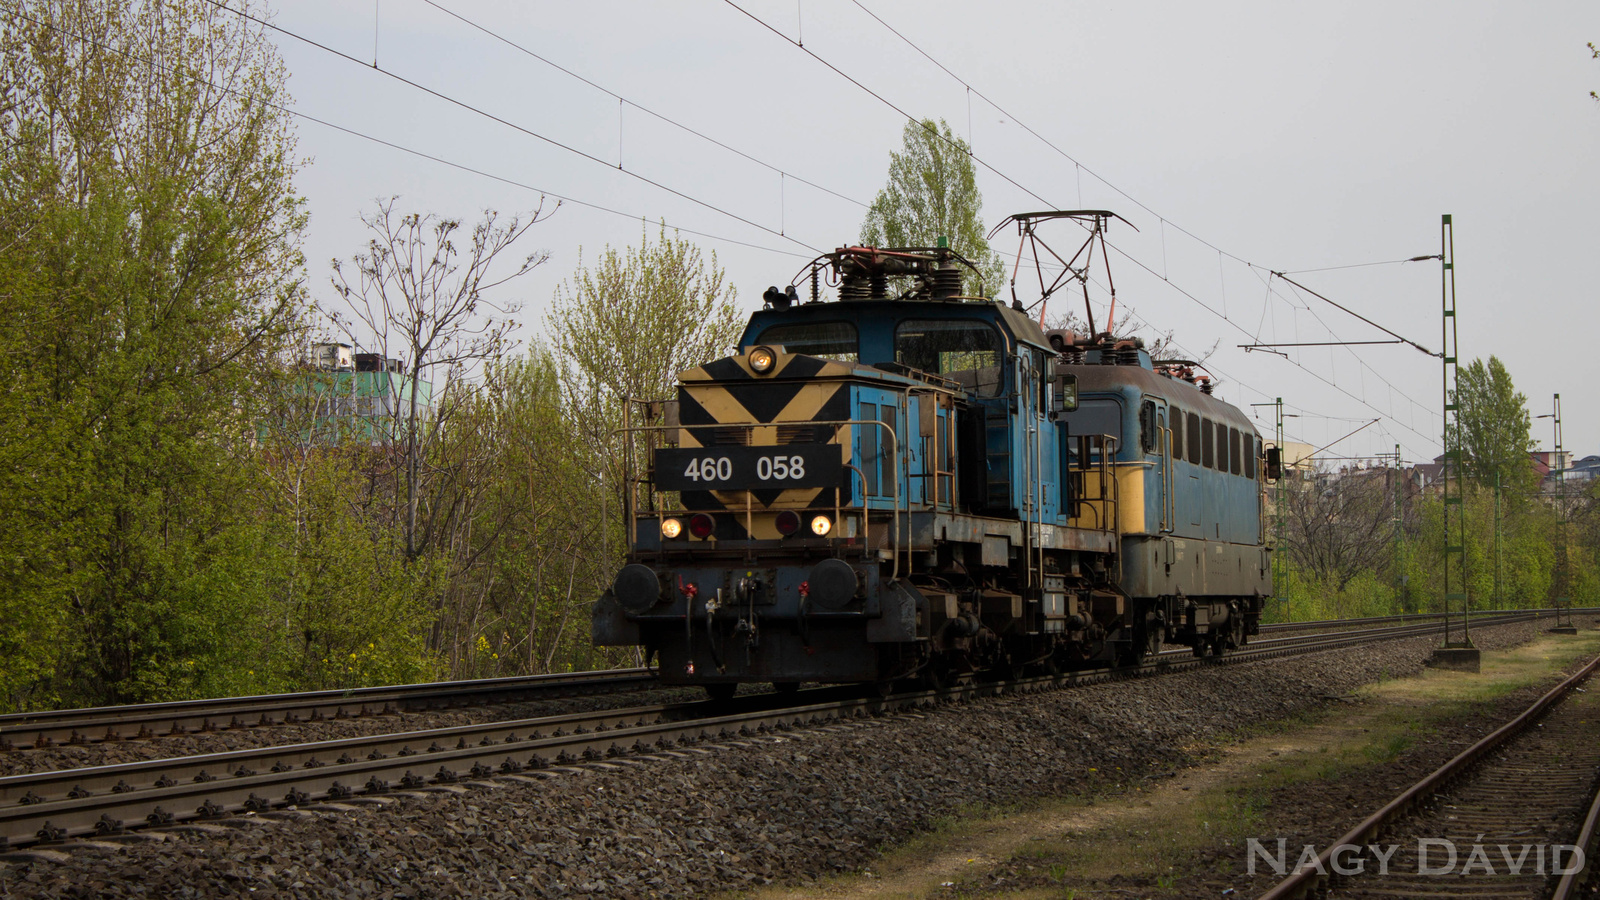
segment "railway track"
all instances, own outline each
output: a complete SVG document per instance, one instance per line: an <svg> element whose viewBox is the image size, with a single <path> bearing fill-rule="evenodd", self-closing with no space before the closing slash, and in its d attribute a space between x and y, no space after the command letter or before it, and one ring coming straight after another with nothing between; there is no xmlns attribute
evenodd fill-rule
<svg viewBox="0 0 1600 900"><path fill-rule="evenodd" d="M1260 626L1260 633L1264 634L1287 631L1320 630L1348 627L1362 627L1425 622L1440 622L1446 617L1440 613L1414 613L1388 616L1264 624ZM1520 609L1518 610L1476 611L1472 613L1471 624L1475 624L1483 617L1516 613L1550 613L1549 609ZM1575 615L1589 615L1600 611L1600 607L1574 608L1571 612Z"/></svg>
<svg viewBox="0 0 1600 900"><path fill-rule="evenodd" d="M46 747L260 727L396 714L403 712L618 692L656 685L656 675L649 669L636 668L394 686L48 711L0 715L0 750Z"/></svg>
<svg viewBox="0 0 1600 900"><path fill-rule="evenodd" d="M1297 900L1310 897L1387 898L1439 897L1577 899L1599 865L1600 812L1600 690L1582 687L1600 667L1598 657L1540 698L1524 712L1400 794L1325 849L1314 863L1306 861L1260 900Z"/></svg>
<svg viewBox="0 0 1600 900"><path fill-rule="evenodd" d="M0 847L14 848L84 837L113 837L135 828L268 813L313 802L353 802L396 791L425 789L496 777L533 778L543 769L662 752L698 742L789 729L994 695L1061 688L1269 658L1437 633L1439 624L1423 623L1321 635L1298 635L1251 645L1227 656L1196 659L1186 650L1167 651L1138 667L1093 670L1006 682L973 682L938 691L920 690L866 698L850 688L814 688L786 697L774 694L746 695L724 705L705 702L666 704L184 757L0 778ZM1498 616L1484 625L1528 621L1535 613Z"/></svg>
<svg viewBox="0 0 1600 900"><path fill-rule="evenodd" d="M638 668L393 686L46 711L0 715L0 751L125 740L315 722L326 719L359 718L404 712L617 692L648 687L656 682L651 670ZM1442 617L1436 613L1262 625L1261 634L1438 622ZM1506 613L1531 613L1535 610L1514 610Z"/></svg>

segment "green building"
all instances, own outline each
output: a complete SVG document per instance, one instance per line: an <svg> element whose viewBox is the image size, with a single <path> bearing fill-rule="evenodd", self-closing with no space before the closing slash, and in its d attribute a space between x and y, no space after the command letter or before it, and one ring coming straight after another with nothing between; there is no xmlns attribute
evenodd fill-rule
<svg viewBox="0 0 1600 900"><path fill-rule="evenodd" d="M319 443L342 444L354 442L380 446L402 438L411 414L411 397L416 395L418 423L424 422L433 415L433 389L431 383L406 372L405 362L375 353L355 353L350 345L341 343L314 344L300 385L304 407L309 414L309 425L301 429L305 436Z"/></svg>

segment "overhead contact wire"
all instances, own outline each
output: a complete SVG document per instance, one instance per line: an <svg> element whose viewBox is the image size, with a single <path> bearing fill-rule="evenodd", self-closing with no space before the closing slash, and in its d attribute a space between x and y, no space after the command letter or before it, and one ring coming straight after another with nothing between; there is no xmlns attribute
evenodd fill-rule
<svg viewBox="0 0 1600 900"><path fill-rule="evenodd" d="M338 57L362 68L380 73L393 80L552 146L621 173L684 200L820 254L821 250L800 240L645 176L582 150L537 132L398 74L394 71L370 64L335 48L276 25L248 12L231 8L221 0L204 0L209 4L290 38Z"/></svg>
<svg viewBox="0 0 1600 900"><path fill-rule="evenodd" d="M477 22L454 11L433 0L422 0L428 5L474 29L631 107L768 170L863 208L870 208L870 204L794 174L727 144L696 129L623 96L570 69L565 67Z"/></svg>
<svg viewBox="0 0 1600 900"><path fill-rule="evenodd" d="M521 189L555 198L560 201L637 221L650 221L648 216L630 213L545 189L409 147L329 121L272 101L251 98L276 111L400 152ZM36 19L24 13L17 13L21 18L37 26L47 28L105 51L171 72L171 67L106 44L53 23ZM798 258L813 258L809 255L676 225L667 225L663 227L710 240ZM197 79L214 89L238 97L249 97L244 92L204 79Z"/></svg>

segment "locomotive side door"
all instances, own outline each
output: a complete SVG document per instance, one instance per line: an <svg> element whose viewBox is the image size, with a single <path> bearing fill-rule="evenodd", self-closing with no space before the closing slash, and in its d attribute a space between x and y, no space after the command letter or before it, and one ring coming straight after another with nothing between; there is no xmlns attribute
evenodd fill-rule
<svg viewBox="0 0 1600 900"><path fill-rule="evenodd" d="M1145 463L1145 521L1159 523L1157 533L1166 534L1174 530L1175 525L1173 521L1171 439L1167 421L1169 410L1163 399L1145 396L1141 403L1139 415L1139 436L1141 456Z"/></svg>

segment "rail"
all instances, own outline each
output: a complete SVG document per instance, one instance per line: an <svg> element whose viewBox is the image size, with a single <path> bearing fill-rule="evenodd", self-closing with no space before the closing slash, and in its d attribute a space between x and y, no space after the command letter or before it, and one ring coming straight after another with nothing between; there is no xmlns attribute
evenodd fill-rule
<svg viewBox="0 0 1600 900"><path fill-rule="evenodd" d="M1541 697L1514 719L1472 745L1442 766L1412 785L1376 812L1369 816L1323 850L1314 863L1303 864L1258 900L1298 900L1317 896L1333 882L1334 856L1342 847L1365 847L1389 824L1414 808L1486 756L1523 731L1545 712L1600 668L1599 656Z"/></svg>
<svg viewBox="0 0 1600 900"><path fill-rule="evenodd" d="M1201 660L1176 651L1136 667L1098 669L1004 682L970 683L943 690L911 690L884 698L847 695L844 687L802 690L796 706L772 706L783 698L770 694L740 697L730 707L702 702L640 707L238 751L184 758L0 778L0 796L34 798L0 805L0 849L115 834L146 825L165 827L199 819L220 819L284 808L498 777L516 777L536 768L601 761L609 757L651 753L682 743L796 727L827 721L1004 694L1065 688L1361 645L1378 638L1401 638L1440 630L1432 624L1404 626L1383 631L1305 637ZM1506 616L1493 624L1526 620L1529 616Z"/></svg>
<svg viewBox="0 0 1600 900"><path fill-rule="evenodd" d="M107 707L50 710L0 715L0 749L49 746L287 724L324 719L394 714L400 711L640 689L658 683L654 672L644 667L404 685L154 703Z"/></svg>

